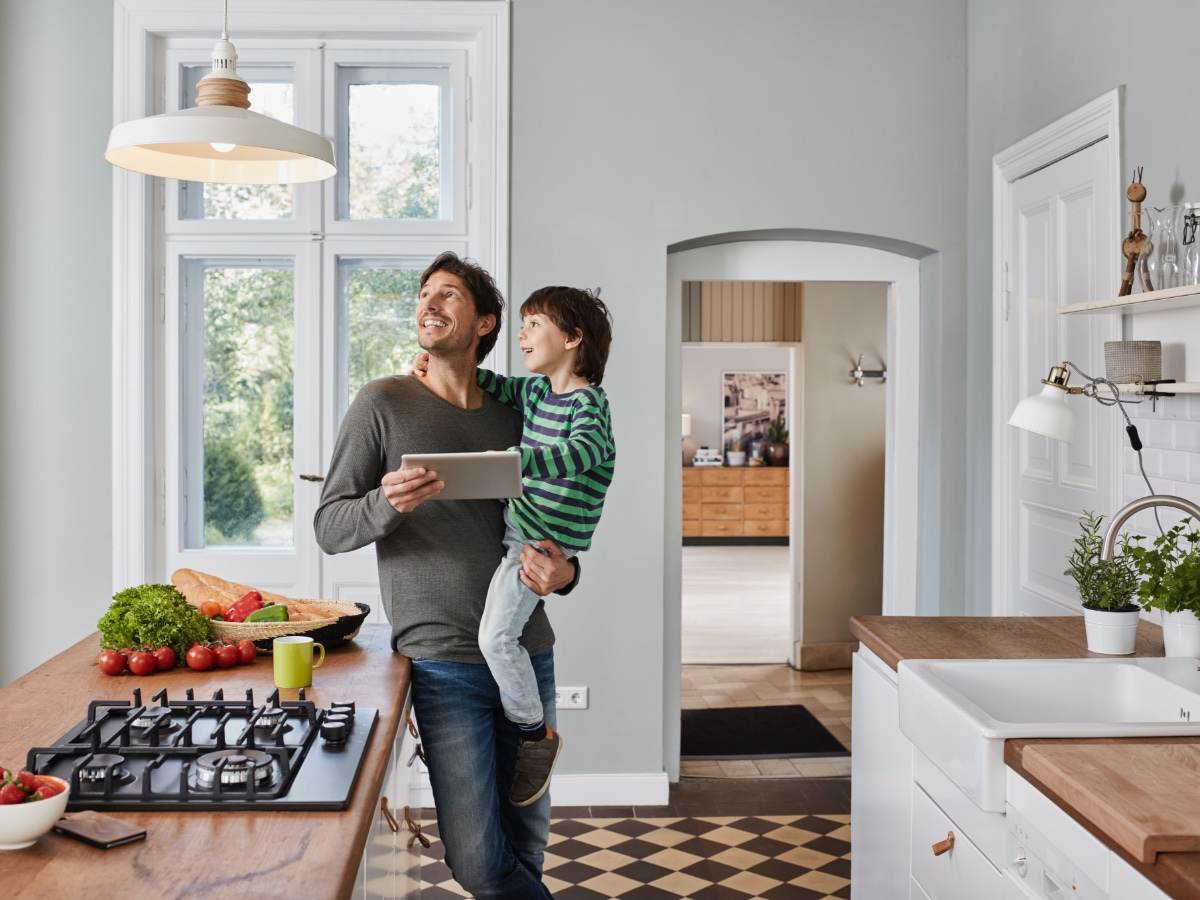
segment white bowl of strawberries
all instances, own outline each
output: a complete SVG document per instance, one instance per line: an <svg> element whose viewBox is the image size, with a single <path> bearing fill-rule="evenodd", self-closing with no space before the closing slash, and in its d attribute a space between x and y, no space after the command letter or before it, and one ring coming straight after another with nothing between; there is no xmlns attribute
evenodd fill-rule
<svg viewBox="0 0 1200 900"><path fill-rule="evenodd" d="M14 850L31 846L56 823L65 811L69 794L69 784L63 780L52 776L34 774L25 770L13 771L0 767L0 850Z"/></svg>

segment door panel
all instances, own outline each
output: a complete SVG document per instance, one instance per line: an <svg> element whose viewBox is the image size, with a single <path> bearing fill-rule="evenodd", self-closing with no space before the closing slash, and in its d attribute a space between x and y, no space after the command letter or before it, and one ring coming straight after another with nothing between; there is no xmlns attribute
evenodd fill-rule
<svg viewBox="0 0 1200 900"><path fill-rule="evenodd" d="M1103 375L1103 342L1120 338L1118 316L1059 317L1057 307L1111 293L1116 283L1116 223L1112 221L1106 204L1097 201L1097 188L1107 176L1109 151L1105 140L1013 183L1010 252L1012 294L1006 339L1008 358L1000 370L1007 373L1003 407L994 413L1005 422L1019 400L1037 392L1050 367L1067 359L1091 375ZM997 610L1030 615L1079 612L1079 598L1072 581L1062 573L1078 528L1077 517L1085 509L1108 515L1115 509L1119 442L1118 413L1077 395L1069 400L1075 423L1075 438L1069 445L1006 426L1002 432L1009 490L1003 499L1006 557L994 561L1004 567L1010 596L998 599ZM1072 371L1072 383L1080 384L1080 376Z"/></svg>

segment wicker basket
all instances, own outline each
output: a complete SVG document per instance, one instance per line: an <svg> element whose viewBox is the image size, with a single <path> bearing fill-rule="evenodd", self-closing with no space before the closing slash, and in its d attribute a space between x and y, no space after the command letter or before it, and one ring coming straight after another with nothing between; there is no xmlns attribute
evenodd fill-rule
<svg viewBox="0 0 1200 900"><path fill-rule="evenodd" d="M1109 341L1104 343L1104 353L1106 376L1107 380L1119 384L1154 382L1162 381L1162 346L1160 341Z"/></svg>
<svg viewBox="0 0 1200 900"><path fill-rule="evenodd" d="M328 610L328 617L302 621L260 622L240 622L210 621L210 631L216 639L232 643L246 638L256 642L269 642L277 637L305 634L319 630L335 628L344 622L348 625L353 624L353 631L342 636L338 643L353 636L369 610L367 605L334 601L304 601L308 608L320 607Z"/></svg>

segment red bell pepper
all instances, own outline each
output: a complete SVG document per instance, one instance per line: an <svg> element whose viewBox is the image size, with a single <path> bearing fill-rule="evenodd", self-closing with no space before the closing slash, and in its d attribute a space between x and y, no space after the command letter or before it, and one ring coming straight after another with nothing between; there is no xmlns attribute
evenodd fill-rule
<svg viewBox="0 0 1200 900"><path fill-rule="evenodd" d="M228 622L243 622L249 614L263 606L262 595L257 591L249 591L227 609L223 619Z"/></svg>

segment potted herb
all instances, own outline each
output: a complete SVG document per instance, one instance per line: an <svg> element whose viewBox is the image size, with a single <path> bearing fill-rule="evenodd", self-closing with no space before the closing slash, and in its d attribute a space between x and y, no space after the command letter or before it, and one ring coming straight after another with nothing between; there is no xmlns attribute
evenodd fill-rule
<svg viewBox="0 0 1200 900"><path fill-rule="evenodd" d="M1200 608L1200 531L1192 528L1191 518L1186 518L1155 539L1152 548L1134 547L1129 550L1143 579L1138 591L1144 608L1161 610L1165 656L1200 658L1200 620L1196 617Z"/></svg>
<svg viewBox="0 0 1200 900"><path fill-rule="evenodd" d="M1141 548L1132 545L1139 539L1122 536L1119 553L1110 560L1101 560L1103 537L1101 530L1104 517L1086 510L1080 518L1081 532L1075 541L1065 574L1071 576L1077 585L1083 606L1088 651L1110 655L1126 655L1134 653L1140 610L1134 599L1139 589L1138 565L1134 553Z"/></svg>
<svg viewBox="0 0 1200 900"><path fill-rule="evenodd" d="M746 452L740 448L739 442L733 439L726 440L726 451L725 456L727 465L731 467L743 467L746 463Z"/></svg>
<svg viewBox="0 0 1200 900"><path fill-rule="evenodd" d="M789 435L786 425L785 417L781 415L770 422L767 438L769 442L766 449L766 458L769 465L776 466L787 465L789 453L788 441Z"/></svg>

